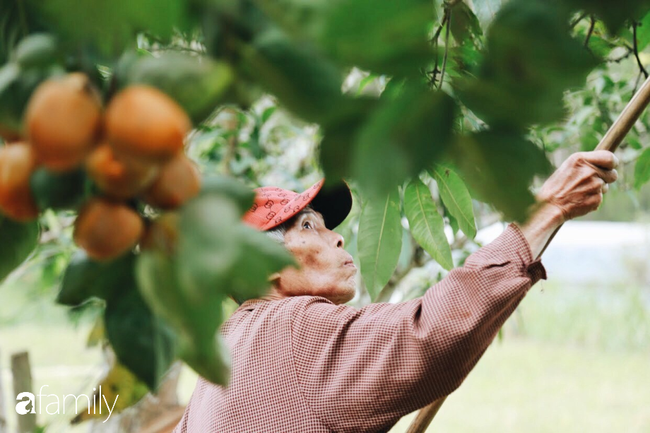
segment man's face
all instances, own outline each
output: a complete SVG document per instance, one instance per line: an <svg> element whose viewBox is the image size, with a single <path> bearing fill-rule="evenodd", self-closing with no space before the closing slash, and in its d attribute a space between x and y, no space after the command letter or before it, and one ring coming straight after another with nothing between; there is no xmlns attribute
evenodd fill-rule
<svg viewBox="0 0 650 433"><path fill-rule="evenodd" d="M303 295L322 296L337 304L346 303L355 296L355 277L357 270L349 253L343 249L344 241L342 236L326 228L321 214L312 210L308 210L298 216L296 222L285 234L285 246L295 257L300 268L288 267L279 274L280 278L276 282L276 289L282 296L294 296Z"/></svg>

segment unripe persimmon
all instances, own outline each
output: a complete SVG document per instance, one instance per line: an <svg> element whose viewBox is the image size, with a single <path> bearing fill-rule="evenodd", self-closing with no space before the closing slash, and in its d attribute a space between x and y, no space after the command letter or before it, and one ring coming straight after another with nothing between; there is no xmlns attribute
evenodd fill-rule
<svg viewBox="0 0 650 433"><path fill-rule="evenodd" d="M144 200L152 206L162 209L175 209L198 194L201 188L201 178L198 168L195 163L188 158L184 153L180 153L170 161L161 167L159 175L144 196Z"/></svg>
<svg viewBox="0 0 650 433"><path fill-rule="evenodd" d="M94 198L85 205L80 212L75 222L74 233L74 242L86 251L89 257L99 261L107 261L118 257L127 252L134 247L142 236L144 228L143 220L137 212L123 203L114 202L103 198Z"/></svg>
<svg viewBox="0 0 650 433"><path fill-rule="evenodd" d="M169 160L183 149L184 138L191 128L191 122L184 110L171 98L155 88L142 85L135 85L127 88L115 96L108 105L105 118L105 128L106 136L118 154L146 161L165 162Z"/></svg>
<svg viewBox="0 0 650 433"><path fill-rule="evenodd" d="M47 80L38 87L32 96L27 107L25 117L28 138L34 148L37 160L48 169L55 172L67 171L79 165L94 146L101 129L101 101L98 93L89 80L87 76L81 73L71 73L62 78Z"/></svg>
<svg viewBox="0 0 650 433"><path fill-rule="evenodd" d="M119 199L125 199L135 197L153 182L158 172L158 166L152 164L139 162L135 160L125 160L117 157L109 144L103 144L93 150L86 161L86 168L89 175L103 192L108 196Z"/></svg>
<svg viewBox="0 0 650 433"><path fill-rule="evenodd" d="M35 219L38 215L39 211L30 188L30 177L37 166L33 150L30 145L23 143L17 143L9 146L0 147L0 212L10 218L17 221L23 222Z"/></svg>

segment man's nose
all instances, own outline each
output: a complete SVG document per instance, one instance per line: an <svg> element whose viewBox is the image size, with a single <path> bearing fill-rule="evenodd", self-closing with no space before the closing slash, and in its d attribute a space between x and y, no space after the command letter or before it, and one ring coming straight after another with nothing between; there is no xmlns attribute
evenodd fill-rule
<svg viewBox="0 0 650 433"><path fill-rule="evenodd" d="M331 232L333 235L335 244L337 248L343 248L344 246L344 240L343 236L338 233L331 231Z"/></svg>

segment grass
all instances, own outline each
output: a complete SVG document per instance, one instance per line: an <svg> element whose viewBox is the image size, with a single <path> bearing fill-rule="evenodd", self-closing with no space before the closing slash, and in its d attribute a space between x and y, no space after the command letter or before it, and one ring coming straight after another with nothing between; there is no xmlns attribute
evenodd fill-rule
<svg viewBox="0 0 650 433"><path fill-rule="evenodd" d="M461 387L449 397L427 431L464 433L468 432L525 432L529 433L564 432L650 432L650 411L647 406L650 401L650 372L647 354L609 353L594 349L578 348L516 338L509 338L491 347ZM415 414L403 418L390 432L405 432Z"/></svg>

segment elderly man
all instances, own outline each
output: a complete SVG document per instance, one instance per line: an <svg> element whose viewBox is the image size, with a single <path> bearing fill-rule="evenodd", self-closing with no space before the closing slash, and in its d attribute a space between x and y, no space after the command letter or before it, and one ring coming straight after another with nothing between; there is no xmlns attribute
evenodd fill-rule
<svg viewBox="0 0 650 433"><path fill-rule="evenodd" d="M272 286L266 297L245 301L220 330L232 352L233 368L230 384L226 388L212 384L200 377L183 417L174 432L206 433L217 432L366 432L387 431L403 416L448 394L457 388L475 365L504 323L533 284L546 275L538 257L554 230L565 221L597 209L609 184L617 179L617 158L607 150L573 154L546 182L538 195L539 203L526 222L520 225L512 224L494 241L469 256L463 267L455 269L418 299L396 304L372 304L358 310L343 304L354 297L356 269L351 257L344 249L344 238L331 230L343 220L350 207L349 193L333 201L318 193L321 183L300 194L278 188L259 188L254 206L245 217L246 222L277 237L295 256L301 268L287 268L272 277Z"/></svg>

